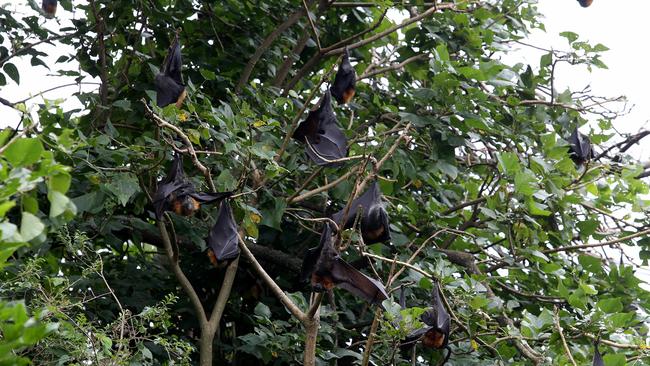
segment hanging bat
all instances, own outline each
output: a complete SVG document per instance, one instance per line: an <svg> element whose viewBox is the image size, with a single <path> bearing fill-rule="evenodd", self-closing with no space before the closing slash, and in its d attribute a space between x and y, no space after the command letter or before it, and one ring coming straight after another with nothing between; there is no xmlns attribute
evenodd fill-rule
<svg viewBox="0 0 650 366"><path fill-rule="evenodd" d="M347 140L344 134L339 127L336 117L332 109L330 92L326 91L324 95L321 99L317 108L311 110L306 119L297 127L292 136L295 139L306 144L306 150L307 154L317 165L326 166L336 166L342 164L333 161L346 157L348 152L347 145Z"/></svg>
<svg viewBox="0 0 650 366"><path fill-rule="evenodd" d="M216 222L211 229L206 240L208 248L208 254L212 263L218 267L222 264L230 260L234 259L239 255L238 236L238 229L233 217L231 208L228 199L224 199L221 203Z"/></svg>
<svg viewBox="0 0 650 366"><path fill-rule="evenodd" d="M330 88L331 93L339 104L345 104L350 102L355 95L356 73L349 60L349 53L347 48L345 48L343 57L336 74L333 84Z"/></svg>
<svg viewBox="0 0 650 366"><path fill-rule="evenodd" d="M155 76L154 82L157 94L157 103L158 107L164 107L175 102L177 108L180 108L186 96L186 92L182 77L182 63L180 43L177 34L169 49L169 51L165 59L160 73Z"/></svg>
<svg viewBox="0 0 650 366"><path fill-rule="evenodd" d="M436 282L432 293L432 307L428 309L421 316L421 320L427 327L416 330L407 336L405 341L401 344L404 346L420 341L424 347L438 349L446 348L448 352L442 364L444 365L451 355L451 351L448 346L448 341L450 330L450 316L441 300L438 285Z"/></svg>
<svg viewBox="0 0 650 366"><path fill-rule="evenodd" d="M598 346L598 342L597 340L594 344L594 348L595 348L592 366L605 366L604 360L603 359L599 351Z"/></svg>
<svg viewBox="0 0 650 366"><path fill-rule="evenodd" d="M571 158L577 165L581 165L593 158L593 152L591 144L589 138L585 135L579 132L577 127L573 132L569 138L570 147L569 154Z"/></svg>
<svg viewBox="0 0 650 366"><path fill-rule="evenodd" d="M197 192L191 182L186 179L182 163L182 158L180 154L176 154L170 170L165 178L159 184L156 192L153 198L153 203L157 218L160 219L165 211L172 211L181 216L190 216L200 209L201 204L217 202L231 195L231 192L213 193L209 193Z"/></svg>
<svg viewBox="0 0 650 366"><path fill-rule="evenodd" d="M362 195L352 201L344 223L342 222L345 211L345 208L331 217L343 230L351 228L353 226L359 211L362 210L360 221L360 227L364 244L371 244L390 241L389 219L381 198L381 190L377 181Z"/></svg>
<svg viewBox="0 0 650 366"><path fill-rule="evenodd" d="M304 258L301 272L303 279L311 280L312 290L316 292L322 292L330 290L335 287L339 287L367 301L372 304L379 304L388 297L384 287L380 281L370 278L343 260L334 246L331 226L326 224L321 235L319 246L308 250Z"/></svg>
<svg viewBox="0 0 650 366"><path fill-rule="evenodd" d="M42 3L42 9L45 14L48 18L52 18L55 16L57 8L58 3L57 0L43 0Z"/></svg>
<svg viewBox="0 0 650 366"><path fill-rule="evenodd" d="M578 0L579 4L583 7L588 7L592 4L593 0Z"/></svg>

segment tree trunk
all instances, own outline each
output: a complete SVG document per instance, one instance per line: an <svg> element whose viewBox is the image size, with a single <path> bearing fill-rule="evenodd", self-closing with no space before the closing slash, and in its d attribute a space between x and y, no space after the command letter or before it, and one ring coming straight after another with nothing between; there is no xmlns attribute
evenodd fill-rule
<svg viewBox="0 0 650 366"><path fill-rule="evenodd" d="M200 350L200 366L212 366L213 350L213 343L214 337L216 332L209 328L212 328L208 326L203 328L202 326L199 346Z"/></svg>
<svg viewBox="0 0 650 366"><path fill-rule="evenodd" d="M315 356L317 341L318 332L320 321L318 314L312 319L308 320L304 323L305 327L306 334L304 354L304 366L315 366Z"/></svg>

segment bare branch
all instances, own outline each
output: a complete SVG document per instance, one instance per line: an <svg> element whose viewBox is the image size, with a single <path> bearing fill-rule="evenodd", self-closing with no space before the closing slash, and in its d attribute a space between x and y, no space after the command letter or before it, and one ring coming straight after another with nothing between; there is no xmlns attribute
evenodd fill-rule
<svg viewBox="0 0 650 366"><path fill-rule="evenodd" d="M248 248L240 235L239 237L239 246L244 255L249 261L262 280L271 290L274 294L284 305L294 317L303 322L307 319L306 314L300 310L296 304L291 300L277 284L268 274L260 264Z"/></svg>

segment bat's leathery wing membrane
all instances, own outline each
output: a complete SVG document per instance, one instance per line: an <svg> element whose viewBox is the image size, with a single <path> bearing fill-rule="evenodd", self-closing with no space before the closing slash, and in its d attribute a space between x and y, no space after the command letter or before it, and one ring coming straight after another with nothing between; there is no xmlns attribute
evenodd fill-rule
<svg viewBox="0 0 650 366"><path fill-rule="evenodd" d="M215 257L218 262L234 259L239 255L238 236L238 229L233 217L231 208L228 200L227 199L222 202L218 213L216 222L211 229L206 240L209 248L213 251Z"/></svg>

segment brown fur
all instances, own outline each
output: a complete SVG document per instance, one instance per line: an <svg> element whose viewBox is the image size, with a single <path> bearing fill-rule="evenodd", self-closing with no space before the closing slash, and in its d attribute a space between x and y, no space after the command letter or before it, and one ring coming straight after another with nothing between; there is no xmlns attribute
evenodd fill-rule
<svg viewBox="0 0 650 366"><path fill-rule="evenodd" d="M316 284L317 283L321 284L322 287L327 290L330 290L335 287L335 285L332 278L328 276L320 276L314 273L313 272L311 280L312 284Z"/></svg>
<svg viewBox="0 0 650 366"><path fill-rule="evenodd" d="M44 10L48 15L53 16L55 15L57 9L57 5L55 4L50 4L45 7Z"/></svg>
<svg viewBox="0 0 650 366"><path fill-rule="evenodd" d="M370 239L374 240L378 238L384 234L385 230L384 226L383 225L377 229L373 231L367 231L365 234L366 237Z"/></svg>
<svg viewBox="0 0 650 366"><path fill-rule="evenodd" d="M352 87L348 89L343 93L343 99L344 103L348 103L351 101L355 94L355 89L356 88Z"/></svg>
<svg viewBox="0 0 650 366"><path fill-rule="evenodd" d="M181 108L185 99L187 95L187 93L185 89L184 88L181 94L177 100L175 105L176 105L177 108Z"/></svg>
<svg viewBox="0 0 650 366"><path fill-rule="evenodd" d="M426 333L422 339L422 343L425 347L439 349L443 347L445 340L445 334L444 334L432 329Z"/></svg>

